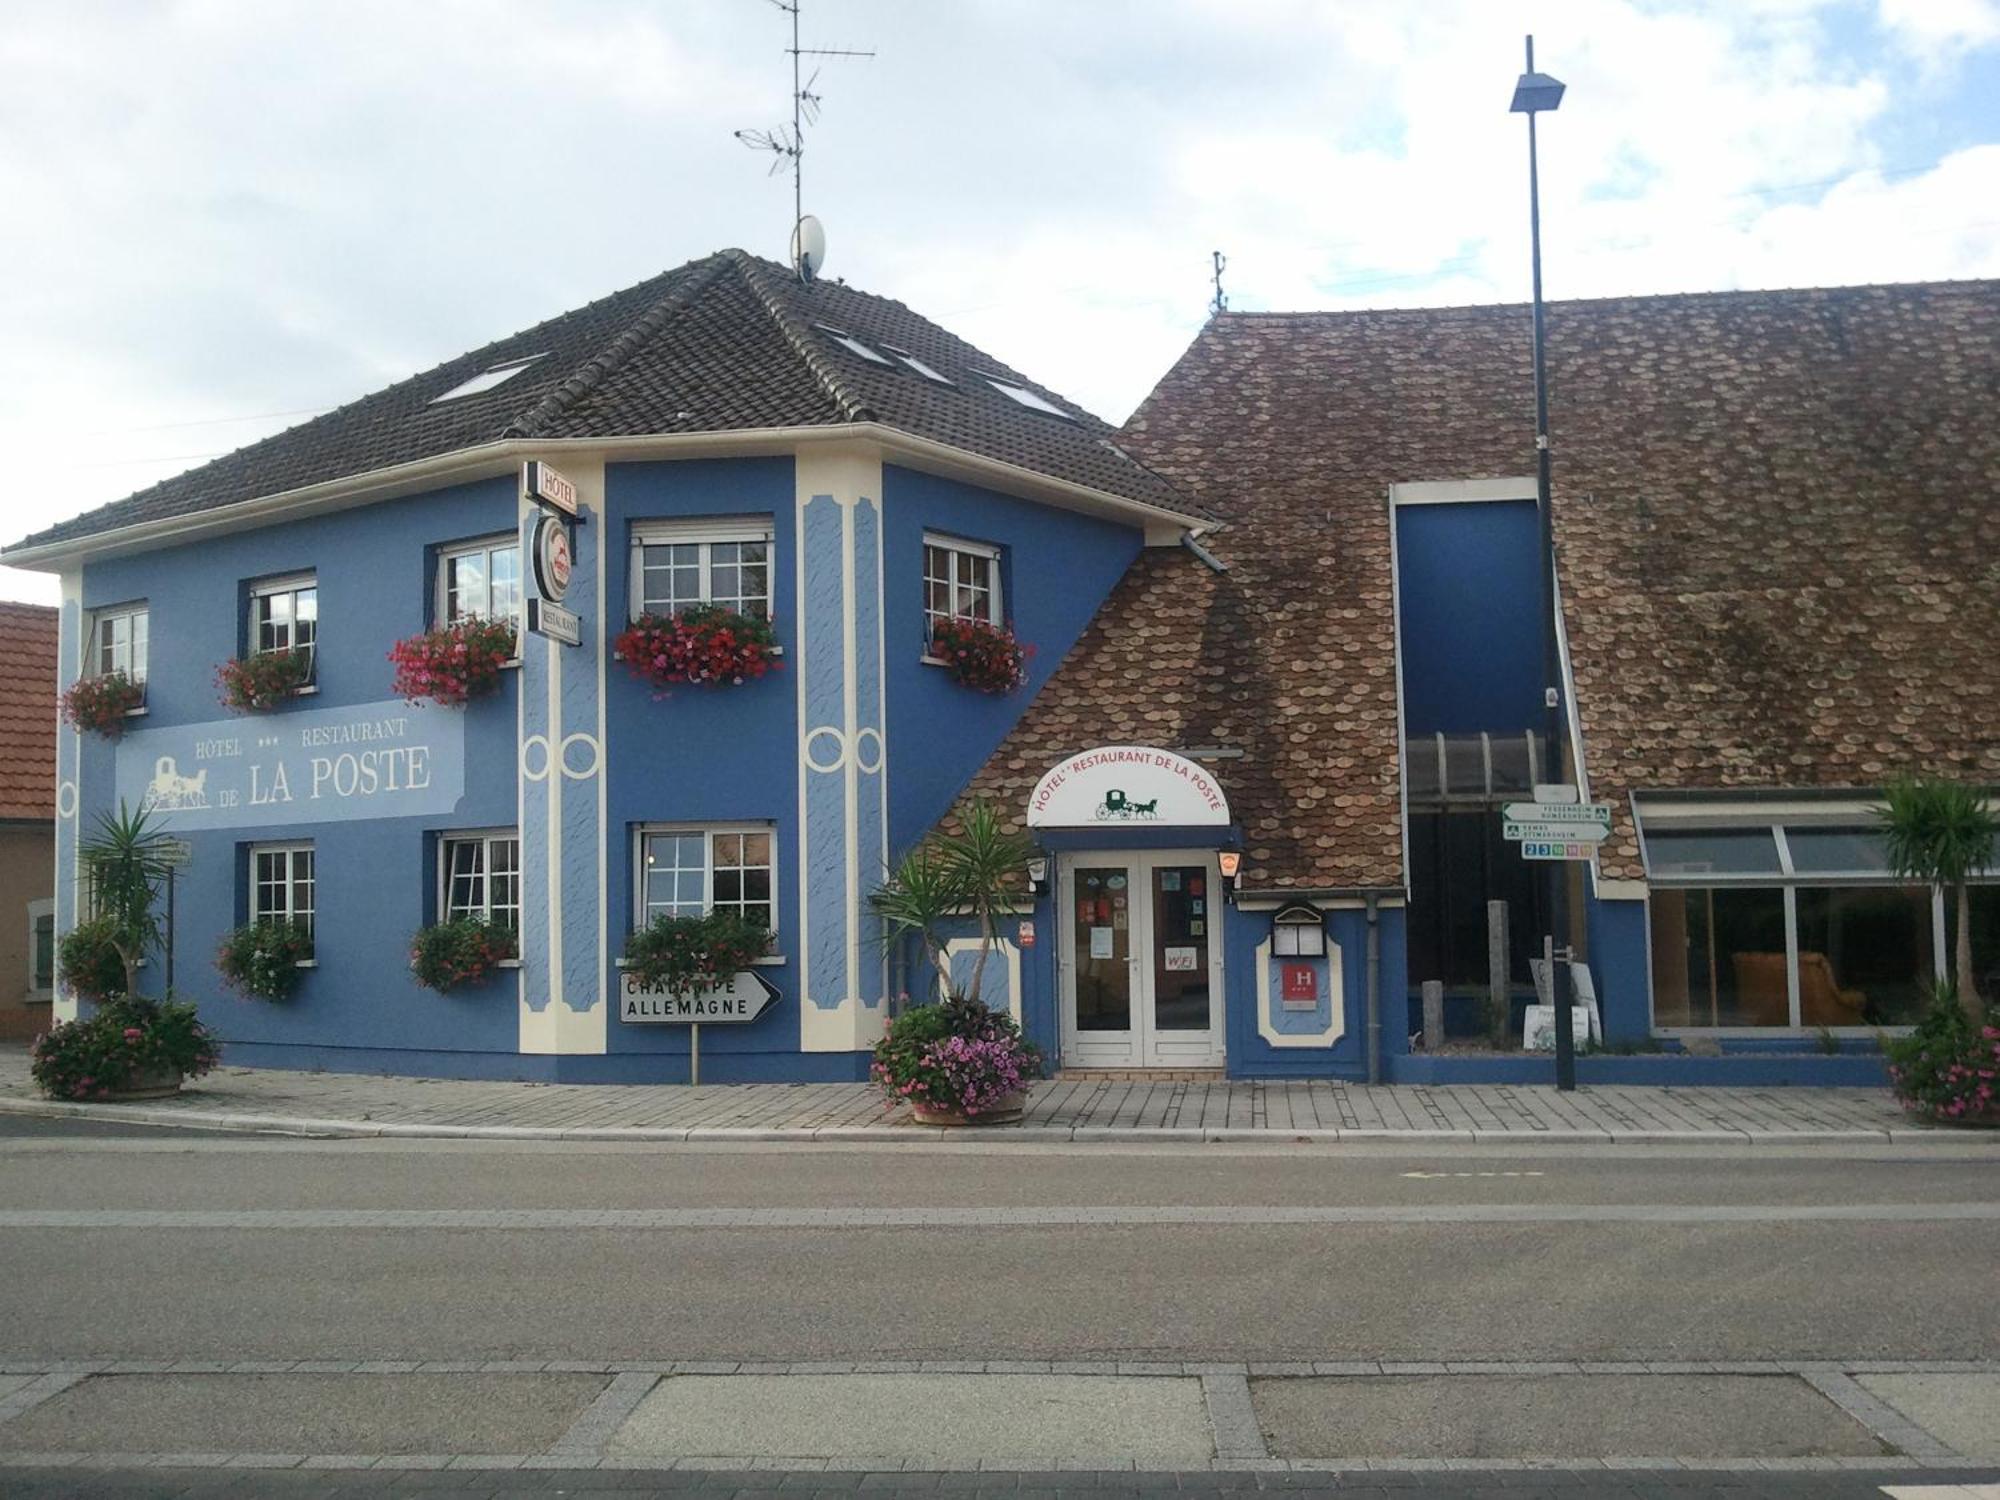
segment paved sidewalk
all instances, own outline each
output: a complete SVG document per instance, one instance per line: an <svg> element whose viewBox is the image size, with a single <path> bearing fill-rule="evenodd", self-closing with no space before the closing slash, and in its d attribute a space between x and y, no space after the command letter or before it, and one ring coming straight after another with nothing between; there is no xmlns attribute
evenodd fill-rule
<svg viewBox="0 0 2000 1500"><path fill-rule="evenodd" d="M2000 1148L1992 1133L1937 1131L1910 1120L1885 1090L1589 1087L1561 1096L1553 1088L1500 1085L1366 1087L1335 1082L1124 1082L1096 1079L1037 1084L1022 1124L978 1132L983 1141L1404 1141L1412 1143L1879 1144L1920 1141ZM885 1108L874 1088L860 1084L683 1086L560 1085L223 1068L192 1084L178 1098L146 1104L73 1104L40 1100L28 1076L26 1050L0 1047L0 1112L304 1134L689 1141L796 1139L911 1142L968 1133L924 1128Z"/></svg>

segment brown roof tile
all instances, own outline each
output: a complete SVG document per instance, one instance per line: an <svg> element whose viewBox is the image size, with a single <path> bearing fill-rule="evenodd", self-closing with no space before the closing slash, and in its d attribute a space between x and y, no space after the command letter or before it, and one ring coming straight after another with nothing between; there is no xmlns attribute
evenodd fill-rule
<svg viewBox="0 0 2000 1500"><path fill-rule="evenodd" d="M0 601L0 819L54 821L58 617L56 608Z"/></svg>

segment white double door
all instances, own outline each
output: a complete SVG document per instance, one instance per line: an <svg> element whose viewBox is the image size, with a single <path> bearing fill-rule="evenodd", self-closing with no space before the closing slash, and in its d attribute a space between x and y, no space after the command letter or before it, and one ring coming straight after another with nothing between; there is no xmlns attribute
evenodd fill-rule
<svg viewBox="0 0 2000 1500"><path fill-rule="evenodd" d="M1075 1067L1206 1067L1221 1064L1224 1053L1220 882L1212 851L1073 853L1060 862L1060 929L1063 1018L1062 1063Z"/></svg>

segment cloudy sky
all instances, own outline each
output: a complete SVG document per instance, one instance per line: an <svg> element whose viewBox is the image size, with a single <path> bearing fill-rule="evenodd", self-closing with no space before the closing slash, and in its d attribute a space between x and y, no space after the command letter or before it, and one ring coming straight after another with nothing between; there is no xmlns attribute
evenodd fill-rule
<svg viewBox="0 0 2000 1500"><path fill-rule="evenodd" d="M829 229L829 273L904 301L1115 421L1127 414L1190 339L1207 312L1209 251L1226 252L1229 303L1239 310L1512 301L1526 294L1524 127L1505 113L1525 30L1570 93L1542 136L1546 266L1551 297L2000 275L2000 0L805 0L806 46L873 48L877 56L822 65L822 123L808 135L805 200ZM726 244L783 255L791 191L731 135L788 116L787 18L768 0L8 0L0 42L0 421L0 532L9 541L561 310ZM0 596L52 599L52 580L0 568Z"/></svg>

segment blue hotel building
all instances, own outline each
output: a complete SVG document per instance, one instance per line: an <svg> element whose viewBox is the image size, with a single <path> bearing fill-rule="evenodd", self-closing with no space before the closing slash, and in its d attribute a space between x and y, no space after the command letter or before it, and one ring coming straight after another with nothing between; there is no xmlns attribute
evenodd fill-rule
<svg viewBox="0 0 2000 1500"><path fill-rule="evenodd" d="M774 997L750 1023L702 1027L702 1080L856 1080L899 997L925 989L914 955L882 940L866 898L894 860L970 796L989 797L1038 849L986 987L1062 1067L1397 1079L1543 1078L1547 1063L1502 1047L1534 997L1538 881L1501 834L1499 806L1566 779L1616 810L1612 838L1571 872L1569 946L1598 1007L1585 1079L1786 1082L1876 1078L1875 1032L1908 1021L1956 935L1943 902L1889 878L1868 809L1891 774L1925 768L2000 784L2000 607L1972 549L1926 543L1904 522L2000 493L2000 292L1991 284L1561 304L1550 314L1568 744L1543 744L1526 330L1520 309L1216 317L1121 432L895 303L725 250L518 334L12 547L5 560L61 574L61 679L124 669L146 685L122 735L59 733L56 926L79 920L78 840L119 801L153 807L191 852L175 883L173 988L199 1002L236 1063L429 1075L674 1083L689 1077L691 1032L629 1006L618 955L651 915L732 907L777 933L751 977ZM782 670L743 684L653 690L612 656L628 620L713 602L773 621ZM499 691L458 708L398 699L387 655L396 642L459 616L536 614ZM440 996L411 978L411 934L465 912L517 924L514 971ZM258 918L310 927L315 952L292 1000L233 998L210 966L225 933ZM972 692L929 656L931 625L952 615L1009 624L1035 648L1016 694ZM311 648L311 682L271 712L232 714L217 701L216 667L248 653ZM2000 966L2000 885L1976 890L1971 931L1985 973ZM554 527L568 544L567 587L549 577Z"/></svg>

